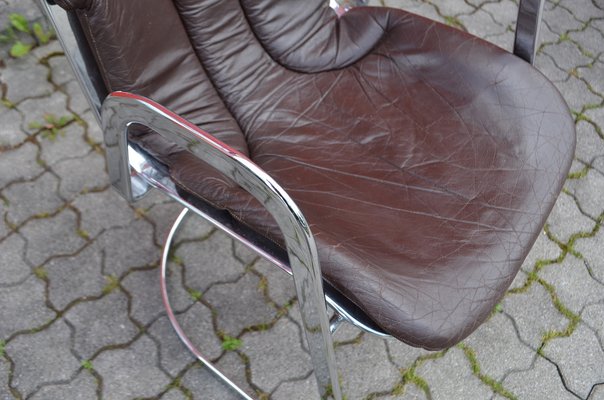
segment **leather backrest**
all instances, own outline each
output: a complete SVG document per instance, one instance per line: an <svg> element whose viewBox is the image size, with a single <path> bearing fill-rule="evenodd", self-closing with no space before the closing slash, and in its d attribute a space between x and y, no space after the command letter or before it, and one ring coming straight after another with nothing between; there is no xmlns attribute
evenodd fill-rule
<svg viewBox="0 0 604 400"><path fill-rule="evenodd" d="M237 122L233 119L206 74L199 59L193 49L175 6L171 0L87 0L58 0L57 4L70 11L76 11L109 91L122 90L146 96L162 104L213 134L236 149L247 155L247 146Z"/></svg>

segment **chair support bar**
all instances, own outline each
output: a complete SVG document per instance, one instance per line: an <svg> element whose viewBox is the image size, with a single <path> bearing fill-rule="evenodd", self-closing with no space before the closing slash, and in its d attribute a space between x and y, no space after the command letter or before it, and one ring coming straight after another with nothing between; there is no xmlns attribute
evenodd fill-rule
<svg viewBox="0 0 604 400"><path fill-rule="evenodd" d="M535 58L538 48L538 40L544 4L545 0L520 0L515 37L513 53L533 65Z"/></svg>
<svg viewBox="0 0 604 400"><path fill-rule="evenodd" d="M169 298L167 284L167 269L169 261L169 257L174 237L189 210L186 207L180 214L174 223L166 239L161 261L161 266L160 287L163 301L167 314L168 318L181 341L198 360L202 362L205 367L209 369L225 383L239 394L243 398L247 400L253 400L247 393L233 382L221 371L207 359L188 337L183 329L177 319Z"/></svg>
<svg viewBox="0 0 604 400"><path fill-rule="evenodd" d="M241 153L237 152L182 118L148 99L124 92L115 92L108 96L103 103L101 114L111 184L129 201L137 200L137 189L141 182L132 179L136 174L131 171L129 159L128 128L133 124L140 124L153 130L166 139L187 150L235 182L252 195L269 211L279 226L284 236L303 322L321 398L332 396L337 400L342 399L338 381L333 344L331 338L316 244L307 222L298 207L284 190L267 174Z"/></svg>

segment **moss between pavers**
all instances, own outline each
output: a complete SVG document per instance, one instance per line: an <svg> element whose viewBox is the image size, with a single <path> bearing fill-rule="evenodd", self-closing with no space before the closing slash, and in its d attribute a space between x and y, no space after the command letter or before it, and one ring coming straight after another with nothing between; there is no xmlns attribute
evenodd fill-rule
<svg viewBox="0 0 604 400"><path fill-rule="evenodd" d="M105 286L102 290L103 295L104 294L109 294L120 286L120 280L116 277L112 275L108 275L110 276L105 276L106 281L107 279L107 283Z"/></svg>
<svg viewBox="0 0 604 400"><path fill-rule="evenodd" d="M551 260L538 260L535 264L533 270L529 272L526 282L522 287L509 290L507 294L521 293L526 292L531 285L535 282L541 285L549 294L553 304L560 314L561 314L570 321L564 330L558 331L554 330L545 332L542 337L542 341L537 353L542 355L542 349L546 346L548 342L556 338L571 336L581 320L580 316L574 313L562 303L557 294L554 286L539 277L538 273L546 266L561 263L566 257L568 253L580 259L584 259L583 255L574 249L574 245L577 240L581 239L594 237L599 231L604 220L604 213L597 218L594 228L589 232L579 232L571 235L567 242L563 243L553 236L546 224L545 231L549 239L555 243L561 248L562 252L558 258Z"/></svg>
<svg viewBox="0 0 604 400"><path fill-rule="evenodd" d="M502 384L494 379L482 373L476 355L475 351L465 343L461 343L456 346L463 351L470 364L472 372L475 376L481 380L484 384L488 386L496 393L508 399L513 400L517 400L517 397L510 392L504 388Z"/></svg>

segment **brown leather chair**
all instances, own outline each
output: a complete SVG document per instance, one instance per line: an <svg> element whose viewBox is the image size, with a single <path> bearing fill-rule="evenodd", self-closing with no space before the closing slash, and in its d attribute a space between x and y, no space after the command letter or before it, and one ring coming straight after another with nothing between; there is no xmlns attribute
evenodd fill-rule
<svg viewBox="0 0 604 400"><path fill-rule="evenodd" d="M469 34L401 10L365 7L352 9L339 17L324 0L134 0L55 0L67 13L43 1L105 132L110 174L115 187L131 201L156 186L226 230L294 276L321 395L340 398L324 299L336 310L331 330L343 319L379 335L390 335L413 346L434 350L452 346L470 334L486 319L511 282L543 226L566 177L574 153L575 133L568 107L554 86L532 66L542 0L522 0L514 55ZM172 315L164 286L165 301L179 335L192 347Z"/></svg>

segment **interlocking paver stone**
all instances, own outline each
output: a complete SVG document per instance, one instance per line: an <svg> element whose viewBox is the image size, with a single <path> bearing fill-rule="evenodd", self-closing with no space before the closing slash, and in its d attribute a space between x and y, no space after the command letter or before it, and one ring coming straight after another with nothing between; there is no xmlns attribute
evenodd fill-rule
<svg viewBox="0 0 604 400"><path fill-rule="evenodd" d="M36 47L31 51L31 55L35 57L36 59L41 60L46 58L54 54L63 54L64 52L58 40L52 40L47 44L42 46ZM26 4L28 1L19 0Z"/></svg>
<svg viewBox="0 0 604 400"><path fill-rule="evenodd" d="M101 129L99 124L93 114L92 111L88 110L81 115L80 116L82 120L86 123L87 127L87 133L90 140L95 143L104 143L103 131ZM88 108L87 102L85 107Z"/></svg>
<svg viewBox="0 0 604 400"><path fill-rule="evenodd" d="M64 204L61 198L57 194L57 190L59 182L57 178L50 173L45 173L34 181L17 183L8 186L3 192L5 197L8 201L7 214L7 219L11 224L20 225L29 218L36 215L50 214L58 209Z"/></svg>
<svg viewBox="0 0 604 400"><path fill-rule="evenodd" d="M604 33L604 19L596 19L591 21L591 26L592 26L599 31L599 32ZM602 9L602 6L598 7ZM597 1L596 2L597 4Z"/></svg>
<svg viewBox="0 0 604 400"><path fill-rule="evenodd" d="M510 286L509 290L519 289L525 286L529 277L527 273L523 271L525 270L520 269L516 275L511 285Z"/></svg>
<svg viewBox="0 0 604 400"><path fill-rule="evenodd" d="M599 156L593 163L593 168L597 170L599 172L604 175L604 156Z"/></svg>
<svg viewBox="0 0 604 400"><path fill-rule="evenodd" d="M154 245L153 238L153 226L146 221L139 219L124 227L117 227L106 230L97 238L96 243L104 252L105 257L104 264L104 273L108 275L121 276L133 267L141 267L153 264L158 261L160 254L159 249Z"/></svg>
<svg viewBox="0 0 604 400"><path fill-rule="evenodd" d="M604 96L604 79L602 78L604 75L604 62L596 62L589 68L581 68L580 73L581 77L587 80L590 84L591 88L599 94ZM604 38L599 39L604 41Z"/></svg>
<svg viewBox="0 0 604 400"><path fill-rule="evenodd" d="M107 282L106 278L101 274L103 255L93 246L88 246L76 255L72 256L54 258L46 264L44 268L47 274L48 282L48 297L50 302L58 309L63 309L70 303L78 299L93 296L100 296Z"/></svg>
<svg viewBox="0 0 604 400"><path fill-rule="evenodd" d="M97 385L95 378L89 373L84 371L79 374L72 382L46 386L37 391L31 398L31 400L57 400L61 399L70 400L89 400L97 397L96 393Z"/></svg>
<svg viewBox="0 0 604 400"><path fill-rule="evenodd" d="M532 271L535 267L538 261L543 260L554 260L558 259L562 251L556 243L550 240L545 232L541 232L522 265L521 269L527 273Z"/></svg>
<svg viewBox="0 0 604 400"><path fill-rule="evenodd" d="M553 43L557 43L560 39L560 34L553 31L549 27L547 19L544 19L541 25L540 40L540 47L537 53L539 57L536 58L538 59L542 57L547 55L542 51L545 46Z"/></svg>
<svg viewBox="0 0 604 400"><path fill-rule="evenodd" d="M395 365L400 368L409 368L416 359L421 356L427 355L433 353L424 349L413 347L401 342L394 340L388 340L385 342L391 359Z"/></svg>
<svg viewBox="0 0 604 400"><path fill-rule="evenodd" d="M549 294L539 283L533 283L526 292L510 294L505 297L502 302L503 310L512 317L516 324L519 336L521 340L535 350L540 346L544 333L551 331L560 331L567 327L568 320L560 314L553 304Z"/></svg>
<svg viewBox="0 0 604 400"><path fill-rule="evenodd" d="M115 291L99 300L79 303L65 314L65 319L71 323L75 330L73 344L73 348L82 359L90 359L100 348L110 345L116 345L129 342L138 333L138 329L128 318L128 300L124 293Z"/></svg>
<svg viewBox="0 0 604 400"><path fill-rule="evenodd" d="M161 400L187 400L187 399L184 394L180 391L176 389L172 389L164 394L161 398Z"/></svg>
<svg viewBox="0 0 604 400"><path fill-rule="evenodd" d="M578 112L582 110L585 104L599 104L602 100L601 98L591 92L585 82L580 79L573 76L570 76L566 81L560 82L553 82L559 91L564 94L564 98L571 110Z"/></svg>
<svg viewBox="0 0 604 400"><path fill-rule="evenodd" d="M191 391L194 400L216 399L225 400L238 400L241 398L237 393L213 376L209 370L198 364L196 364L184 375L182 381L183 385Z"/></svg>
<svg viewBox="0 0 604 400"><path fill-rule="evenodd" d="M48 64L51 69L51 79L54 84L60 86L68 82L73 79L73 75L71 69L67 60L65 57L52 57L48 59Z"/></svg>
<svg viewBox="0 0 604 400"><path fill-rule="evenodd" d="M238 353L231 351L225 353L215 365L222 371L227 371L228 378L247 393L254 393L254 391L247 380L246 373L246 365L243 359Z"/></svg>
<svg viewBox="0 0 604 400"><path fill-rule="evenodd" d="M457 348L451 348L443 358L428 361L421 365L417 370L418 375L425 379L429 386L431 395L434 400L445 399L486 399L490 397L491 390L476 377L472 373L468 359L464 355L463 351Z"/></svg>
<svg viewBox="0 0 604 400"><path fill-rule="evenodd" d="M601 40L604 40L604 35L594 27L588 26L585 30L579 31L571 31L568 36L574 41L579 43L588 56L595 58L602 52L601 44ZM600 10L600 15L602 12Z"/></svg>
<svg viewBox="0 0 604 400"><path fill-rule="evenodd" d="M545 24L554 32L560 35L570 30L579 30L583 24L574 18L572 14L566 9L556 5L552 2L547 2L547 6L544 7L543 18Z"/></svg>
<svg viewBox="0 0 604 400"><path fill-rule="evenodd" d="M542 270L539 274L543 279L554 286L557 294L562 303L566 307L576 314L580 313L586 305L599 301L604 301L604 285L592 279L584 262L569 254L562 263L548 266ZM570 275L574 279L567 279Z"/></svg>
<svg viewBox="0 0 604 400"><path fill-rule="evenodd" d="M529 371L520 371L509 374L503 382L504 387L520 399L543 400L576 400L577 398L566 390L554 365L541 357L537 357L534 365Z"/></svg>
<svg viewBox="0 0 604 400"><path fill-rule="evenodd" d="M7 360L0 356L0 400L13 400L14 398L10 390L9 384L9 380L10 366Z"/></svg>
<svg viewBox="0 0 604 400"><path fill-rule="evenodd" d="M53 217L29 220L20 230L22 236L26 239L27 243L26 257L29 262L36 266L41 264L51 256L73 254L84 246L85 240L77 234L76 216L74 212L66 208Z"/></svg>
<svg viewBox="0 0 604 400"><path fill-rule="evenodd" d="M604 383L601 383L594 388L588 400L593 400L604 399Z"/></svg>
<svg viewBox="0 0 604 400"><path fill-rule="evenodd" d="M247 265L251 263L256 259L261 260L257 253L253 251L246 246L236 241L233 241L233 251L234 257L244 264Z"/></svg>
<svg viewBox="0 0 604 400"><path fill-rule="evenodd" d="M544 74L547 78L553 82L558 82L566 80L568 77L568 72L564 71L557 66L554 61L548 54L543 54L536 58L535 63L536 68Z"/></svg>
<svg viewBox="0 0 604 400"><path fill-rule="evenodd" d="M576 150L576 157L587 164L591 164L595 158L602 155L604 151L604 141L597 132L593 125L585 121L580 121L576 126L577 136L578 138Z"/></svg>
<svg viewBox="0 0 604 400"><path fill-rule="evenodd" d="M214 227L208 222L190 212L180 226L176 237L175 238L175 243L181 243L184 241L203 240L209 236L214 231ZM152 217L152 211L159 207L154 205L149 214L154 221L158 219ZM174 203L166 203L161 205L173 207ZM170 228L174 221L170 221ZM182 207L177 208L182 210ZM171 211L177 211L175 209Z"/></svg>
<svg viewBox="0 0 604 400"><path fill-rule="evenodd" d="M139 339L126 348L105 351L93 360L94 369L103 377L103 394L106 399L119 400L155 396L170 383L169 377L157 367L158 359L157 348L154 342L143 334Z"/></svg>
<svg viewBox="0 0 604 400"><path fill-rule="evenodd" d="M420 2L412 0L384 0L383 4L390 7L401 8L407 11L428 17L435 20L442 20L442 19L435 9L435 7L425 2Z"/></svg>
<svg viewBox="0 0 604 400"><path fill-rule="evenodd" d="M53 92L53 86L47 81L48 69L42 65L38 64L38 60L30 54L22 59L9 59L5 61L6 68L2 70L2 80L7 86L6 98L13 103L19 103L28 98L47 96Z"/></svg>
<svg viewBox="0 0 604 400"><path fill-rule="evenodd" d="M566 40L568 41L563 41L554 45L548 45L544 47L543 52L551 56L555 60L557 65L562 69L568 72L577 67L589 65L593 60L592 58L585 56L573 42Z"/></svg>
<svg viewBox="0 0 604 400"><path fill-rule="evenodd" d="M571 236L579 232L590 232L595 226L595 221L583 215L572 197L566 194L562 193L559 197L548 219L548 225L553 236L563 243L567 243Z"/></svg>
<svg viewBox="0 0 604 400"><path fill-rule="evenodd" d="M147 219L151 220L155 228L155 242L163 246L166 238L175 220L180 213L183 207L180 204L172 202L162 203L151 206L149 209L144 211L144 214ZM200 223L195 225L199 226L200 233L204 225L206 228L206 234L199 237L205 237L212 229L207 222L203 222L201 218L196 218ZM182 230L178 232L177 238L183 239ZM140 211L139 204L135 204L135 205Z"/></svg>
<svg viewBox="0 0 604 400"><path fill-rule="evenodd" d="M413 384L408 384L404 386L402 394L389 395L382 397L378 397L382 400L428 400L428 398L423 390L417 386Z"/></svg>
<svg viewBox="0 0 604 400"><path fill-rule="evenodd" d="M604 105L600 106L602 107L590 108L583 113L601 129L604 128ZM604 132L602 132L602 135L604 135Z"/></svg>
<svg viewBox="0 0 604 400"><path fill-rule="evenodd" d="M584 178L570 181L567 181L567 188L569 188L576 198L583 212L595 219L604 212L604 204L601 200L604 196L604 175L593 169L591 169Z"/></svg>
<svg viewBox="0 0 604 400"><path fill-rule="evenodd" d="M62 134L57 135L54 140L47 140L43 138L39 140L41 148L41 158L47 166L53 166L59 162L67 159L80 158L85 156L91 151L91 147L84 141L84 127L77 123L71 123L62 129Z"/></svg>
<svg viewBox="0 0 604 400"><path fill-rule="evenodd" d="M31 3L27 3L20 0L2 0L6 3L7 9L25 16L29 20L35 20L40 18L41 14L39 8L35 7L32 7ZM7 17L3 15L0 21L0 27L6 26Z"/></svg>
<svg viewBox="0 0 604 400"><path fill-rule="evenodd" d="M377 337L372 335L365 335L360 343L350 344L336 347L336 357L342 378L343 391L349 399L361 399L373 392L381 392L393 387L400 379L400 374L398 368L388 360L388 355L383 339ZM381 371L377 374L371 374L370 371Z"/></svg>
<svg viewBox="0 0 604 400"><path fill-rule="evenodd" d="M215 359L222 353L221 342L214 332L212 324L212 315L210 310L205 306L200 303L195 303L184 313L177 315L177 320L193 344L201 351L203 355L209 359ZM195 359L189 352L181 342L172 327L166 316L157 320L149 329L149 334L159 343L160 355L160 362L163 368L174 377L185 367Z"/></svg>
<svg viewBox="0 0 604 400"><path fill-rule="evenodd" d="M510 0L503 0L496 2L485 2L481 8L483 10L491 14L494 20L499 24L507 28L507 27L514 28L516 22L518 11L518 5Z"/></svg>
<svg viewBox="0 0 604 400"><path fill-rule="evenodd" d="M31 273L30 267L27 264L23 259L25 247L25 240L16 234L12 234L0 243L0 254L2 254L2 265L0 268L0 288L16 284L25 280Z"/></svg>
<svg viewBox="0 0 604 400"><path fill-rule="evenodd" d="M164 313L164 306L162 302L159 281L159 269L153 269L151 270L136 271L129 274L122 282L123 287L131 294L131 316L143 325L147 325ZM193 303L191 297L181 285L181 274L178 268L170 268L171 273L168 277L167 282L168 293L172 307L177 311L183 311Z"/></svg>
<svg viewBox="0 0 604 400"><path fill-rule="evenodd" d="M58 118L71 115L71 113L66 109L67 101L66 95L60 92L53 92L50 96L25 100L17 107L24 117L23 126L23 130L30 134L35 133L41 129L35 124L45 125L47 122L44 116L51 115ZM45 137L41 137L42 141L52 139Z"/></svg>
<svg viewBox="0 0 604 400"><path fill-rule="evenodd" d="M310 356L300 347L300 338L298 329L294 323L286 319L280 319L274 327L266 332L254 332L246 334L242 337L243 345L241 349L250 359L250 363L252 374L251 381L266 392L270 392L276 388L281 381L305 377L311 370Z"/></svg>
<svg viewBox="0 0 604 400"><path fill-rule="evenodd" d="M6 339L10 335L18 331L36 328L54 318L56 314L45 306L44 289L43 283L33 275L19 285L4 288L0 287L0 321L0 340Z"/></svg>
<svg viewBox="0 0 604 400"><path fill-rule="evenodd" d="M467 339L465 341L475 352L482 373L498 381L502 379L507 372L514 370L524 370L530 367L535 357L535 353L518 339L515 329L509 317L502 313L496 313L488 322L484 324Z"/></svg>
<svg viewBox="0 0 604 400"><path fill-rule="evenodd" d="M63 85L63 91L67 94L68 98L68 109L74 113L81 117L85 111L90 109L89 105L78 83L72 80ZM100 128L95 127L97 131Z"/></svg>
<svg viewBox="0 0 604 400"><path fill-rule="evenodd" d="M599 383L604 382L604 351L601 347L597 337L592 331L580 323L572 335L567 338L559 338L549 341L542 351L545 356L556 364L560 370L565 381L567 387L582 398L586 398L594 385Z"/></svg>
<svg viewBox="0 0 604 400"><path fill-rule="evenodd" d="M484 37L486 36L499 35L504 34L507 28L504 26L495 22L492 15L482 9L479 9L475 12L468 15L460 15L458 18L461 22L468 30L468 32L477 35L480 31L480 35Z"/></svg>
<svg viewBox="0 0 604 400"><path fill-rule="evenodd" d="M232 257L232 245L230 240L225 234L214 234L205 240L186 243L182 244L175 253L183 262L186 268L185 277L186 283L190 288L204 292L214 282L231 282L237 279L241 276L245 269L243 264Z"/></svg>
<svg viewBox="0 0 604 400"><path fill-rule="evenodd" d="M6 205L0 198L0 240L6 237L11 231L11 230L7 225L5 221Z"/></svg>
<svg viewBox="0 0 604 400"><path fill-rule="evenodd" d="M400 396L391 396L393 397L387 396L382 399L384 400L392 400L396 399L403 400L428 400L428 398L423 390L417 386L412 384L409 384L405 386L403 394Z"/></svg>
<svg viewBox="0 0 604 400"><path fill-rule="evenodd" d="M43 384L70 380L80 367L80 363L72 353L70 347L70 337L72 333L67 324L63 320L58 320L45 330L32 334L19 336L7 344L6 349L7 354L14 360L15 368L11 385L24 395L28 395Z"/></svg>
<svg viewBox="0 0 604 400"><path fill-rule="evenodd" d="M596 332L599 338L601 346L604 346L604 303L598 303L586 307L583 311L581 315L583 322Z"/></svg>
<svg viewBox="0 0 604 400"><path fill-rule="evenodd" d="M312 375L302 380L290 381L281 383L271 396L273 400L281 400L304 399L309 399L314 397L318 391L317 383L315 377Z"/></svg>
<svg viewBox="0 0 604 400"><path fill-rule="evenodd" d="M471 13L476 9L468 2L444 2L431 2L437 8L441 15L448 16L455 16L461 14L467 14ZM412 3L417 4L417 1Z"/></svg>
<svg viewBox="0 0 604 400"><path fill-rule="evenodd" d="M601 6L601 0L564 0L563 3L566 7L572 11L572 15L577 19L581 21L588 21L593 18L600 18L604 17L604 15L601 8L597 8L596 5L599 1Z"/></svg>
<svg viewBox="0 0 604 400"><path fill-rule="evenodd" d="M296 295L295 289L292 277L280 269L269 262L261 259L254 264L254 269L260 273L267 280L268 286L268 295L277 305L282 306L292 300Z"/></svg>
<svg viewBox="0 0 604 400"><path fill-rule="evenodd" d="M260 279L253 274L247 273L235 283L213 285L204 295L204 299L208 301L218 313L217 320L218 328L230 336L237 336L244 328L259 325L270 323L276 315L276 309L267 303L260 288ZM241 302L245 303L248 308L237 307ZM250 309L255 311L249 313Z"/></svg>
<svg viewBox="0 0 604 400"><path fill-rule="evenodd" d="M108 229L116 227L125 227L129 225L135 217L134 213L125 200L118 195L115 191L109 189L104 191L85 194L80 196L71 203L81 212L81 220L80 227L92 237L96 236L101 232Z"/></svg>
<svg viewBox="0 0 604 400"><path fill-rule="evenodd" d="M105 162L102 156L95 152L91 152L82 158L64 160L56 164L52 167L53 171L60 177L61 181L59 189L59 193L64 199L69 200L73 199L80 193L102 188L108 186L108 179L104 171Z"/></svg>
<svg viewBox="0 0 604 400"><path fill-rule="evenodd" d="M0 105L0 121L3 121L0 125L0 147L8 147L17 145L25 140L27 136L21 129L22 117L18 110L6 108Z"/></svg>
<svg viewBox="0 0 604 400"><path fill-rule="evenodd" d="M36 162L36 158L38 151L37 147L31 143L27 143L17 149L7 152L3 152L0 158L0 171L3 171L0 175L0 189L2 188L12 181L20 180L22 181L29 180L38 175L43 171L42 167Z"/></svg>

